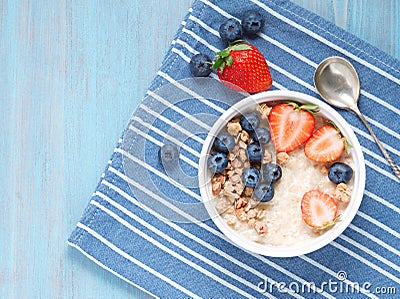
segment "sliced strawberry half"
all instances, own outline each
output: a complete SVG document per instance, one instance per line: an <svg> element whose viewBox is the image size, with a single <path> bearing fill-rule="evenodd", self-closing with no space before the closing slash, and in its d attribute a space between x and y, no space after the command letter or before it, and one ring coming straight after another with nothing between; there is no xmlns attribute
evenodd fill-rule
<svg viewBox="0 0 400 299"><path fill-rule="evenodd" d="M315 125L315 119L313 115L319 107L315 105L304 105L300 106L295 103L286 103L284 104L276 104L271 110L269 116L271 139L275 147L278 152L291 152L308 140L314 131Z"/></svg>
<svg viewBox="0 0 400 299"><path fill-rule="evenodd" d="M309 226L313 228L323 229L328 227L332 225L337 221L338 217L337 213L338 211L338 207L336 201L329 195L318 190L311 190L304 194L301 204L302 216L305 223Z"/></svg>
<svg viewBox="0 0 400 299"><path fill-rule="evenodd" d="M305 155L310 159L316 162L332 162L336 160L341 156L345 149L346 140L341 134L339 129L331 125L325 125L318 129L314 133L311 137L306 143L304 149Z"/></svg>

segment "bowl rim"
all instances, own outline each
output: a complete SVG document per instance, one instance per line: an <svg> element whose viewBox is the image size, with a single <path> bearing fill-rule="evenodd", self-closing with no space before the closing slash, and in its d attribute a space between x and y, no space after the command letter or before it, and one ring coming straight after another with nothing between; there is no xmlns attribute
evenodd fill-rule
<svg viewBox="0 0 400 299"><path fill-rule="evenodd" d="M366 173L364 159L360 144L354 132L351 127L343 117L333 108L324 102L310 95L299 92L286 90L275 90L273 91L267 91L251 95L238 102L227 110L219 117L210 130L203 144L199 162L199 187L204 206L213 222L230 241L243 249L254 253L272 257L294 257L310 253L326 246L340 235L349 225L355 216L361 204L365 187ZM294 101L300 103L308 103L318 105L323 116L333 120L344 136L348 139L352 146L350 150L354 165L354 172L353 193L349 204L341 216L341 221L329 230L320 236L302 243L290 246L278 246L266 244L261 244L242 237L225 223L216 210L212 198L210 182L210 174L207 168L207 156L211 149L213 140L219 132L234 116L245 112L260 103L267 102L284 101Z"/></svg>

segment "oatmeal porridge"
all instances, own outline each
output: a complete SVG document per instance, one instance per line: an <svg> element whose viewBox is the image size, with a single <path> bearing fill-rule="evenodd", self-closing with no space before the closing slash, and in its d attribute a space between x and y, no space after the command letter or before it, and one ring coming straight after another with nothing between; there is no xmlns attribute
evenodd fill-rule
<svg viewBox="0 0 400 299"><path fill-rule="evenodd" d="M351 156L346 152L347 142L336 126L317 112L317 107L313 105L302 105L294 103L263 103L247 113L235 117L228 122L224 130L216 136L207 166L214 174L211 180L212 192L215 199L215 208L229 227L248 239L259 243L280 246L287 246L311 239L323 234L340 219L350 200L353 186L352 171L354 167Z"/></svg>

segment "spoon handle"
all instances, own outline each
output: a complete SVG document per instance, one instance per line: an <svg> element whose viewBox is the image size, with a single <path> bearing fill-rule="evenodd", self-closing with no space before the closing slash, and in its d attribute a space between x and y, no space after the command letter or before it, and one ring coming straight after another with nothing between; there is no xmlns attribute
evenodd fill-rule
<svg viewBox="0 0 400 299"><path fill-rule="evenodd" d="M379 148L386 159L387 160L395 175L399 180L400 182L400 170L399 168L394 162L391 158L386 150L378 139L377 137L370 126L365 118L358 109L354 109L354 111L359 117L374 139Z"/></svg>

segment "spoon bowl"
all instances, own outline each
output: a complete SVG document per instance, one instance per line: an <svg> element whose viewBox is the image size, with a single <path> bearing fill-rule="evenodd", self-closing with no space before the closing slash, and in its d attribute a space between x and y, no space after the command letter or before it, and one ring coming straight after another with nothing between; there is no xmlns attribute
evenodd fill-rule
<svg viewBox="0 0 400 299"><path fill-rule="evenodd" d="M319 94L329 103L339 108L346 109L357 110L357 104L360 92L360 83L357 72L351 64L346 60L340 57L331 57L321 62L321 63L316 70L314 76L314 84Z"/></svg>
<svg viewBox="0 0 400 299"><path fill-rule="evenodd" d="M388 162L398 180L400 181L400 170L391 158L375 134L358 107L358 101L360 93L360 83L358 75L355 69L351 63L345 59L337 56L333 56L326 59L319 64L314 74L314 84L317 91L324 100L330 104L336 107L353 111L361 120L368 130L384 156Z"/></svg>

